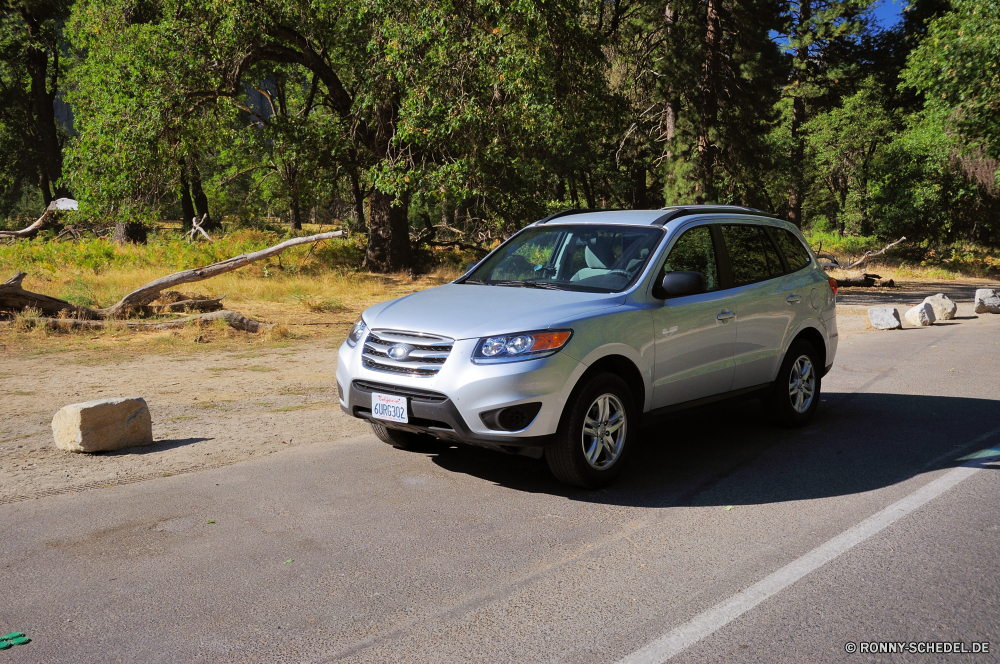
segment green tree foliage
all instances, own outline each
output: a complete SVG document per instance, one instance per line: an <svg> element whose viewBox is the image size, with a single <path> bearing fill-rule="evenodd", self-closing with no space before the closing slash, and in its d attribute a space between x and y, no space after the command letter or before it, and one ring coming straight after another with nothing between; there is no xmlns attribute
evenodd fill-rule
<svg viewBox="0 0 1000 664"><path fill-rule="evenodd" d="M20 197L25 184L31 182L36 184L46 205L55 197L67 194L63 181L63 158L62 151L66 136L56 123L54 107L64 76L65 66L62 24L70 12L71 0L0 0L0 211L9 211Z"/></svg>
<svg viewBox="0 0 1000 664"><path fill-rule="evenodd" d="M904 81L924 94L928 111L946 117L951 125L992 158L1000 160L1000 3L996 0L954 0L953 9L930 22L927 36L911 55L903 75Z"/></svg>
<svg viewBox="0 0 1000 664"><path fill-rule="evenodd" d="M308 220L347 220L368 234L365 266L389 272L414 265L413 247L440 244L485 249L534 219L564 207L653 207L665 204L738 203L772 210L803 226L831 223L840 233L999 242L1000 107L1000 0L913 0L900 25L882 32L868 21L869 0L515 0L66 0L0 0L0 206L6 210L33 195L44 201L72 189L87 215L133 226L164 217L272 225L277 215L295 232ZM74 109L74 136L60 133L51 109L64 93Z"/></svg>

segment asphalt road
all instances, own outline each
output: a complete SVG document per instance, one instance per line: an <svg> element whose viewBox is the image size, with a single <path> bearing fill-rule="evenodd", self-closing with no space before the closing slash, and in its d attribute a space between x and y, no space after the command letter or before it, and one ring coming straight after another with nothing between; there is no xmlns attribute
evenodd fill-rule
<svg viewBox="0 0 1000 664"><path fill-rule="evenodd" d="M759 417L755 402L715 406L680 415L645 434L628 477L604 492L571 491L555 483L542 461L468 448L408 452L391 449L370 436L293 449L282 455L208 471L0 506L0 631L24 630L33 642L0 652L0 662L635 662L650 644L687 639L672 662L997 662L1000 648L1000 464L962 459L975 451L1000 447L1000 316L981 316L920 329L858 335L843 342L814 423L798 431L774 430ZM988 642L990 654L848 654L847 642ZM882 526L816 563L816 550L825 551L890 512ZM786 570L799 570L799 579L773 586ZM772 587L747 605L748 591ZM882 512L888 506L906 504L910 511Z"/></svg>

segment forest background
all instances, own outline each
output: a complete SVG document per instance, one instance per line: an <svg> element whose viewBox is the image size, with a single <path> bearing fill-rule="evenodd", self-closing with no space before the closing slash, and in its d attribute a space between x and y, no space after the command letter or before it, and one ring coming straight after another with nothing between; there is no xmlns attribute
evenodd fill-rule
<svg viewBox="0 0 1000 664"><path fill-rule="evenodd" d="M417 268L442 247L479 255L526 224L565 207L646 209L676 204L717 203L747 205L776 213L820 238L874 242L905 237L926 256L947 252L994 265L990 247L1000 246L1000 0L912 0L897 25L881 27L866 0L121 0L0 0L0 228L19 229L34 221L55 197L78 199L73 226L140 242L167 220L188 229L194 216L229 233L297 234L304 224L344 225L355 243L326 257L377 273ZM162 255L191 255L181 248Z"/></svg>

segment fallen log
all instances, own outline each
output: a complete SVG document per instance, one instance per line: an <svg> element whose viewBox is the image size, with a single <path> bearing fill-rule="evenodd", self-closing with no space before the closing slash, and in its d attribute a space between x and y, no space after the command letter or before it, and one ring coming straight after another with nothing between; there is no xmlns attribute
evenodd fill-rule
<svg viewBox="0 0 1000 664"><path fill-rule="evenodd" d="M16 231L10 231L4 230L0 231L0 238L29 238L34 236L41 231L54 226L54 212L47 209L34 223L23 229Z"/></svg>
<svg viewBox="0 0 1000 664"><path fill-rule="evenodd" d="M21 285L26 273L20 272L0 286L0 309L20 311L30 308L37 309L40 313L78 320L105 320L125 317L131 313L142 313L152 311L148 307L163 291L182 284L200 281L232 271L256 261L276 255L291 247L342 236L344 231L334 231L301 238L294 238L269 248L231 258L211 265L178 272L153 281L132 292L110 307L103 309L92 309L75 305L60 299L24 290ZM211 300L199 300L209 307Z"/></svg>
<svg viewBox="0 0 1000 664"><path fill-rule="evenodd" d="M16 311L22 311L28 309L36 309L41 313L59 316L66 315L79 319L96 319L101 318L97 311L84 307L80 307L60 299L24 290L20 284L28 274L20 271L7 281L0 285L0 309Z"/></svg>
<svg viewBox="0 0 1000 664"><path fill-rule="evenodd" d="M843 279L836 279L838 288L853 287L875 287L875 280L881 279L880 275L875 274L863 273L862 275Z"/></svg>
<svg viewBox="0 0 1000 664"><path fill-rule="evenodd" d="M0 231L0 238L29 238L35 236L41 231L57 225L58 212L65 210L74 210L78 208L75 200L63 198L59 198L50 202L41 216L34 223L23 229L16 231L8 231L4 230Z"/></svg>
<svg viewBox="0 0 1000 664"><path fill-rule="evenodd" d="M123 326L129 329L146 330L165 330L182 328L192 324L201 325L222 320L235 329L253 333L263 332L271 328L273 324L262 323L245 317L235 312L227 310L223 310L210 313L205 313L167 321L98 320L84 320L69 318L61 318L39 317L32 320L53 330L84 329L101 329L111 326Z"/></svg>
<svg viewBox="0 0 1000 664"><path fill-rule="evenodd" d="M334 231L301 238L293 238L272 247L248 254L244 254L210 265L175 273L161 278L149 283L127 295L115 305L98 311L101 318L109 318L137 307L149 304L164 290L187 283L200 281L232 271L256 261L276 255L291 247L311 243L342 236L344 231Z"/></svg>
<svg viewBox="0 0 1000 664"><path fill-rule="evenodd" d="M147 305L144 309L149 313L160 314L165 313L195 311L206 312L218 311L223 309L221 302L225 295L216 298L202 299L191 299L181 300L164 304L155 304Z"/></svg>
<svg viewBox="0 0 1000 664"><path fill-rule="evenodd" d="M898 240L885 246L884 248L877 252L867 252L857 261L843 268L845 270L850 270L860 266L866 262L871 258L884 254L889 249L901 243L906 240L905 235Z"/></svg>

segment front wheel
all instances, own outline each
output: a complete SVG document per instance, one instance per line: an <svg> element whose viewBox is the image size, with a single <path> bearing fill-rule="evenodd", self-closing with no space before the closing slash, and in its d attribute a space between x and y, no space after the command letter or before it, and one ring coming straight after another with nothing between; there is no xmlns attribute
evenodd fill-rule
<svg viewBox="0 0 1000 664"><path fill-rule="evenodd" d="M616 375L608 373L595 376L576 392L553 443L547 447L545 456L551 471L560 482L584 488L599 488L612 482L622 471L625 457L629 449L629 427L635 428L634 409L631 392L623 380Z"/></svg>
<svg viewBox="0 0 1000 664"><path fill-rule="evenodd" d="M821 383L818 355L813 345L803 340L793 342L786 354L777 377L768 394L762 401L766 411L775 423L788 427L796 427L804 425L815 413L820 399Z"/></svg>

